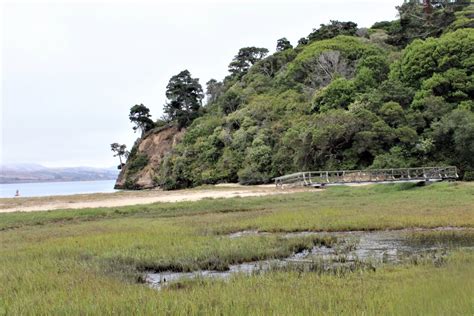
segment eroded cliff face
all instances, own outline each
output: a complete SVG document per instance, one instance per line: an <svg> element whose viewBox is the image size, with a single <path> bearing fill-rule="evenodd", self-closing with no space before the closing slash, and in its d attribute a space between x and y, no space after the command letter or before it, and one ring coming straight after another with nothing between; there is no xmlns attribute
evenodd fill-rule
<svg viewBox="0 0 474 316"><path fill-rule="evenodd" d="M149 189L157 186L156 181L160 166L165 156L173 149L175 145L181 141L185 131L184 129L179 130L176 126L167 126L154 129L148 132L140 139L136 142L125 165L122 169L117 179L115 186L116 189Z"/></svg>

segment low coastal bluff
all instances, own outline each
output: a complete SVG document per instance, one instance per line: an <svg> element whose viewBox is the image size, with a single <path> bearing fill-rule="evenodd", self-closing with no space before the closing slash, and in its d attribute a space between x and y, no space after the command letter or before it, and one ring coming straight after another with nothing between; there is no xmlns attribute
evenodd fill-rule
<svg viewBox="0 0 474 316"><path fill-rule="evenodd" d="M147 132L139 139L135 143L131 151L126 164L122 168L115 185L115 189L131 189L136 190L153 188L158 186L156 180L158 175L159 169L164 157L171 152L175 145L179 143L184 135L185 129L180 129L174 125L167 125L167 126L156 128Z"/></svg>

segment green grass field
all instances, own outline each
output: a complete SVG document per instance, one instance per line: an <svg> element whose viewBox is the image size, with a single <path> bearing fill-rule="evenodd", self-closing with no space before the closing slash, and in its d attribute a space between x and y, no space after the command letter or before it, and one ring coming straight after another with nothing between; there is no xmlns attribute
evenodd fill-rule
<svg viewBox="0 0 474 316"><path fill-rule="evenodd" d="M450 254L442 265L433 264L430 260L408 264L382 266L375 271L362 269L349 273L331 274L296 271L276 271L249 276L237 275L226 281L200 279L180 282L157 292L141 282L144 270L165 271L192 271L202 269L224 270L231 264L270 258L285 257L295 251L310 248L315 244L334 244L334 238L313 236L282 238L278 232L400 229L412 227L474 227L474 183L441 183L423 187L408 185L383 185L364 187L334 187L322 192L309 192L253 198L240 198L128 207L24 213L0 213L0 314L16 315L33 314L137 314L398 314L474 315L474 253L470 251L457 251ZM231 239L227 234L243 230L273 231L277 234L247 236Z"/></svg>

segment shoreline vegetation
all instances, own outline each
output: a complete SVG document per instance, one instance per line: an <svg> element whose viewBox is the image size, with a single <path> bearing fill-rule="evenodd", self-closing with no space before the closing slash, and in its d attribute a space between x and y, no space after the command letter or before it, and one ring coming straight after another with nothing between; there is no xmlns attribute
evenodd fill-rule
<svg viewBox="0 0 474 316"><path fill-rule="evenodd" d="M158 292L143 283L146 271L171 271L226 270L233 264L279 258L322 244L332 247L336 241L322 234L284 238L280 234L298 232L364 231L398 229L417 232L419 241L449 239L474 248L474 183L454 182L418 187L412 184L391 184L354 187L331 187L319 192L302 192L255 197L220 199L207 199L191 202L163 203L107 208L4 213L0 214L0 314L16 315L21 314L217 314L314 313L337 314L345 313L370 314L472 314L474 255L470 250L457 250L418 257L400 264L380 264L371 269L357 267L330 273L295 268L274 270L263 273L237 274L226 280L217 280L200 278L173 282ZM238 238L230 238L229 234L244 231L268 232L268 234L244 234ZM457 229L422 231L412 228L452 227Z"/></svg>

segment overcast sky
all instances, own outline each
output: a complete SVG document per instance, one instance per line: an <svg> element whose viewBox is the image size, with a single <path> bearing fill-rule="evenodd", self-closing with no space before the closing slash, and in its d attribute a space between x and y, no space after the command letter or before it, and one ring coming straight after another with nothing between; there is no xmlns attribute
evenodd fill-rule
<svg viewBox="0 0 474 316"><path fill-rule="evenodd" d="M131 146L138 135L133 133L131 124L128 120L128 110L135 104L142 103L151 109L154 119L161 117L165 96L165 88L170 77L187 68L204 85L211 78L221 79L227 75L227 66L240 47L251 46L267 47L273 53L277 38L286 37L295 45L299 38L309 34L313 28L332 19L344 21L351 20L363 27L370 27L375 21L395 19L396 7L402 0L377 0L353 1L331 0L323 1L267 0L170 2L120 1L103 1L30 3L14 1L2 6L1 131L0 157L3 163L39 163L48 166L89 166L106 167L118 164L110 151L110 142L120 142Z"/></svg>

